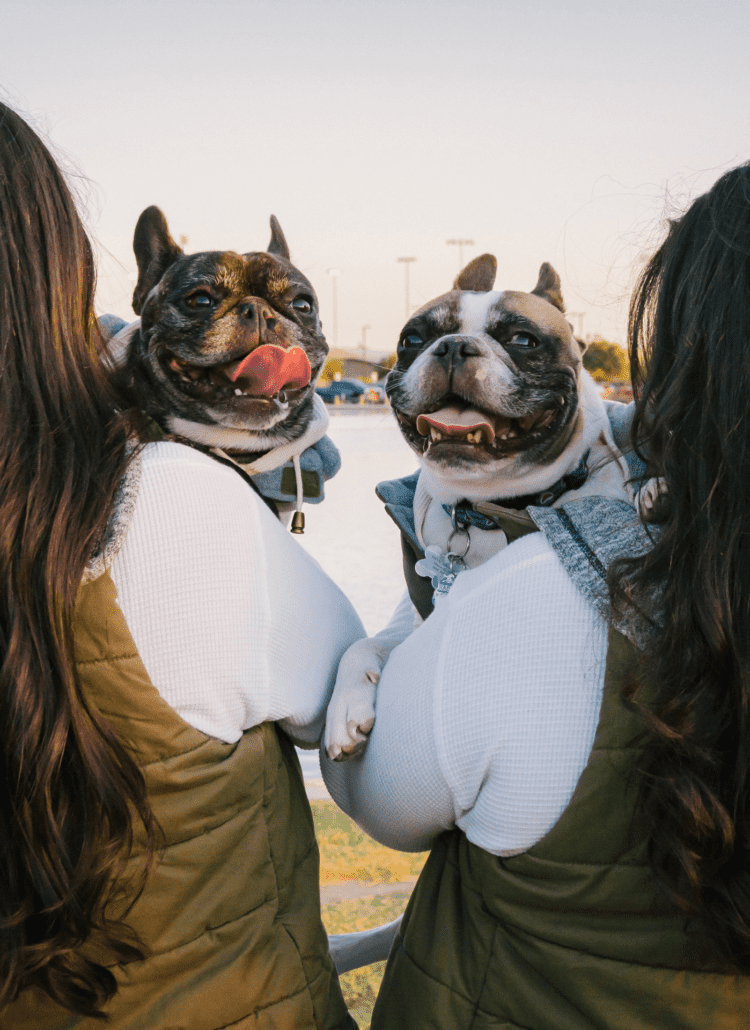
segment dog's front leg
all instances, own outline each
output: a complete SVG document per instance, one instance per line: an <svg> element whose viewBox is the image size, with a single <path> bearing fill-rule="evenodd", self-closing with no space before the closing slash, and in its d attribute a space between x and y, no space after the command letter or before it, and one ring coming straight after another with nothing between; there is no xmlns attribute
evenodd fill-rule
<svg viewBox="0 0 750 1030"><path fill-rule="evenodd" d="M342 761L360 753L364 748L375 721L376 692L381 672L391 652L410 634L414 627L415 612L407 593L405 594L386 628L375 636L357 641L348 648L340 662L333 694L328 707L324 737L324 746L330 760Z"/></svg>
<svg viewBox="0 0 750 1030"><path fill-rule="evenodd" d="M364 747L375 720L375 695L381 671L391 651L401 641L372 637L357 641L346 651L339 666L335 687L327 712L324 743L329 759L340 761L359 753Z"/></svg>

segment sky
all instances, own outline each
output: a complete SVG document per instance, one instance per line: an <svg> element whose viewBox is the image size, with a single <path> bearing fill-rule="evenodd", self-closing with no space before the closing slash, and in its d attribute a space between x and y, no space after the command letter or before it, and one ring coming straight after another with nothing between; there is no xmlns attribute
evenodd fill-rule
<svg viewBox="0 0 750 1030"><path fill-rule="evenodd" d="M98 309L130 318L135 269L131 237L140 212L156 203L187 251L266 249L271 212L280 219L295 263L314 283L329 344L381 354L394 351L406 314L406 274L412 310L448 289L459 270L459 248L448 239L468 239L463 263L486 251L498 257L497 289L532 290L542 261L550 261L560 275L569 317L578 333L625 342L628 296L639 268L660 239L666 222L727 169L750 158L750 5L743 0L629 0L625 2L448 0L107 0L5 0L0 41L0 96L39 129L71 176L99 261Z"/></svg>

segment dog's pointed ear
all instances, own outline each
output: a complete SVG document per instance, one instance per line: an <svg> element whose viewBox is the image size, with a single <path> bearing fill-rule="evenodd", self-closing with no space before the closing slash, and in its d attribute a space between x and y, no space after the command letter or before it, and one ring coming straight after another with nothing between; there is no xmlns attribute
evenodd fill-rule
<svg viewBox="0 0 750 1030"><path fill-rule="evenodd" d="M470 262L459 274L453 283L453 289L477 292L487 292L492 290L496 276L497 266L496 258L490 254L483 254Z"/></svg>
<svg viewBox="0 0 750 1030"><path fill-rule="evenodd" d="M544 299L564 313L565 307L561 290L561 282L557 273L549 263L545 262L540 266L538 281L531 293Z"/></svg>
<svg viewBox="0 0 750 1030"><path fill-rule="evenodd" d="M270 219L271 233L271 239L267 249L267 253L280 257L286 260L290 260L290 253L286 239L279 223L275 216L271 215Z"/></svg>
<svg viewBox="0 0 750 1030"><path fill-rule="evenodd" d="M132 305L136 314L140 315L144 302L150 291L162 277L168 268L184 252L171 237L166 219L159 207L151 206L144 210L138 220L134 234L133 246L138 268L138 279L133 295Z"/></svg>

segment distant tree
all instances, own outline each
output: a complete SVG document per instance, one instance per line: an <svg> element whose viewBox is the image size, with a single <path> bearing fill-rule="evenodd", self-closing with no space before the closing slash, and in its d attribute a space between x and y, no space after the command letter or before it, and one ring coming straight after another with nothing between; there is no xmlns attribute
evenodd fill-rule
<svg viewBox="0 0 750 1030"><path fill-rule="evenodd" d="M597 382L628 380L630 374L627 352L620 346L600 338L596 338L589 342L583 356L583 365Z"/></svg>
<svg viewBox="0 0 750 1030"><path fill-rule="evenodd" d="M336 375L343 376L343 362L337 358L328 358L321 373L321 381L329 383L334 379Z"/></svg>
<svg viewBox="0 0 750 1030"><path fill-rule="evenodd" d="M397 356L396 352L392 352L380 363L379 378L383 379L394 366L397 360Z"/></svg>

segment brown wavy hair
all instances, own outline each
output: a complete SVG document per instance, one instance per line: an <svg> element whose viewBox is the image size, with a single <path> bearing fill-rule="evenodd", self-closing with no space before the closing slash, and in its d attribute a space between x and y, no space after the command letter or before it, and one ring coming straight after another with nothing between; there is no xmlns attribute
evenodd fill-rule
<svg viewBox="0 0 750 1030"><path fill-rule="evenodd" d="M92 250L64 177L41 140L15 112L0 103L0 631L0 975L0 1009L27 987L36 986L67 1008L86 1015L101 1015L101 1006L117 990L112 972L80 953L92 936L118 961L142 955L121 917L109 916L132 840L134 819L142 821L152 854L154 827L143 776L123 743L82 696L73 655L72 617L76 596L87 561L101 539L129 460L135 415L120 409L100 363L101 344L93 309L95 274Z"/></svg>
<svg viewBox="0 0 750 1030"><path fill-rule="evenodd" d="M660 886L731 968L750 972L750 171L746 164L725 174L678 219L671 223L665 240L642 273L629 310L629 349L636 398L634 434L651 474L663 478L669 491L650 553L620 565L615 574L641 606L658 590L663 596L662 614L648 661L652 698L641 707L649 733L639 768L640 810L648 833L650 865Z"/></svg>

